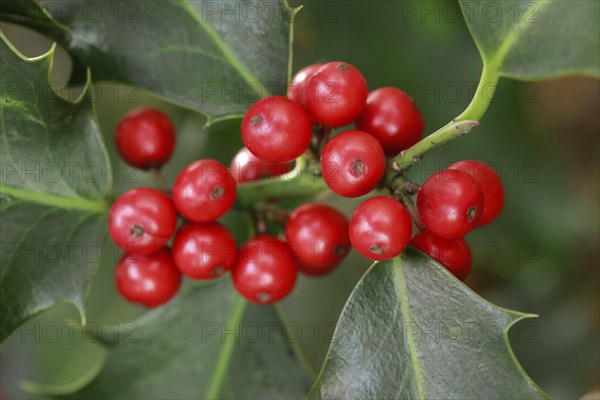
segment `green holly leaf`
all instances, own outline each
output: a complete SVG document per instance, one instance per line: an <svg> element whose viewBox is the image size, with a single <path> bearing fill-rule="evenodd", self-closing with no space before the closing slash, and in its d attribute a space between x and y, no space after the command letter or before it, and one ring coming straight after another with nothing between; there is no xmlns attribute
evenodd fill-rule
<svg viewBox="0 0 600 400"><path fill-rule="evenodd" d="M477 398L538 399L547 397L524 372L515 358L508 343L507 331L513 324L529 315L502 309L479 297L432 259L410 247L397 259L374 264L353 291L342 313L333 337L333 341L318 379L309 395L310 399L472 399Z"/></svg>
<svg viewBox="0 0 600 400"><path fill-rule="evenodd" d="M0 218L2 222L0 230L1 243L0 254L0 342L24 322L58 302L67 301L74 303L85 320L83 302L90 276L98 260L106 230L107 197L111 190L111 180L108 161L94 113L88 84L78 102L73 103L58 96L48 83L54 48L44 55L34 59L25 59L0 33L0 84L2 88L0 104Z"/></svg>
<svg viewBox="0 0 600 400"><path fill-rule="evenodd" d="M275 306L261 306L246 302L233 290L228 277L209 284L189 288L164 306L153 310L136 320L121 325L121 331L102 330L105 334L102 341L108 353L101 372L88 384L74 393L58 396L62 398L127 399L219 399L228 398L245 399L301 399L309 390L313 380L296 351L293 333L286 333L289 327L280 317ZM34 386L28 388L43 394L55 394L63 389Z"/></svg>
<svg viewBox="0 0 600 400"><path fill-rule="evenodd" d="M597 19L600 14L600 2L584 0L565 1L539 0L498 1L492 0L473 1L459 0L465 20L483 59L485 68L489 74L525 80L536 80L572 74L581 74L600 76L600 26Z"/></svg>
<svg viewBox="0 0 600 400"><path fill-rule="evenodd" d="M251 103L269 94L284 94L291 70L291 57L292 23L296 10L289 7L286 1L228 2L178 0L110 2L84 1L55 2L47 10L35 0L12 0L2 7L0 19L26 26L54 39L66 49L74 60L76 76L81 76L81 66L89 66L96 81L115 81L137 86L170 101L203 113L209 118L209 123L216 119L240 117Z"/></svg>

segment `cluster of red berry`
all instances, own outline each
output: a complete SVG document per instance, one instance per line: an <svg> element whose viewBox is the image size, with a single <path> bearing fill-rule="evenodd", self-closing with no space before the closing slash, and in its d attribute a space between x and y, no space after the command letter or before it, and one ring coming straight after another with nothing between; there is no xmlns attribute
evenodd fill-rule
<svg viewBox="0 0 600 400"><path fill-rule="evenodd" d="M295 284L298 270L310 275L323 275L333 270L353 246L361 255L373 260L387 260L400 254L409 243L436 259L460 279L464 279L472 266L470 249L463 237L476 226L487 224L499 214L503 204L503 189L499 178L489 166L477 161L462 161L430 177L418 191L417 207L411 214L396 197L377 196L364 201L349 219L333 207L318 203L304 204L291 213L277 209L284 217L278 221L285 225L285 238L280 239L261 230L238 249L231 233L216 221L234 205L237 185L287 173L292 170L292 162L302 155L321 157L318 173L333 192L346 197L362 196L382 185L392 168L386 168L386 156L394 156L419 141L424 129L422 116L408 95L397 88L380 88L368 94L366 81L359 71L348 63L333 62L305 67L295 75L286 97L273 96L262 99L249 108L242 121L241 132L245 147L236 154L229 169L216 160L200 160L189 165L178 175L170 196L152 188L133 189L120 196L113 205L109 218L109 231L116 244L127 252L117 264L116 285L121 294L130 301L154 307L167 301L178 291L182 274L194 279L215 279L230 270L234 286L248 300L262 304L274 303L290 293ZM171 157L175 141L174 129L167 116L157 110L144 108L132 111L123 117L116 130L116 146L126 162L142 169L157 169ZM352 124L358 129L345 131L328 140L331 129ZM176 233L170 251L166 247L176 230L178 213L187 221ZM411 239L413 218L422 231ZM394 195L396 188L387 186Z"/></svg>

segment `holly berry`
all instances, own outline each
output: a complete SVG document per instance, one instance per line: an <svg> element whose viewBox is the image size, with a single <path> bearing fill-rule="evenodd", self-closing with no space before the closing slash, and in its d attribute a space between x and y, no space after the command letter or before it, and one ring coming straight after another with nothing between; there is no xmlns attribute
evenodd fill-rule
<svg viewBox="0 0 600 400"><path fill-rule="evenodd" d="M245 147L236 153L230 165L230 172L234 179L238 183L255 182L255 181L269 177L278 176L291 171L292 167L290 163L275 163L263 160L255 156Z"/></svg>
<svg viewBox="0 0 600 400"><path fill-rule="evenodd" d="M212 222L227 212L233 205L236 195L236 183L224 165L217 161L208 159L204 159L191 163L179 174L174 184L172 194L177 211L188 220L201 223Z"/></svg>
<svg viewBox="0 0 600 400"><path fill-rule="evenodd" d="M115 131L115 140L117 149L123 159L132 166L143 169L158 168L169 160L175 147L175 130L169 117L159 110L152 108L137 108L127 113L120 119Z"/></svg>
<svg viewBox="0 0 600 400"><path fill-rule="evenodd" d="M412 222L406 209L395 199L383 196L376 196L365 201L356 209L350 219L349 228L349 234L352 245L360 254L369 259L380 261L390 259L400 254L409 243L412 232Z"/></svg>
<svg viewBox="0 0 600 400"><path fill-rule="evenodd" d="M155 307L165 303L171 299L177 292L180 286L181 280L181 274L174 264L168 249L163 249L158 252L148 255L129 254L122 257L117 264L115 274L115 280L116 286L120 294L127 300L134 303L139 303L147 307Z"/></svg>
<svg viewBox="0 0 600 400"><path fill-rule="evenodd" d="M178 232L175 238L172 250L173 258L178 269L185 275L194 279L213 279L222 275L232 267L235 262L236 254L236 242L229 230L217 222L206 224L185 224Z"/></svg>
<svg viewBox="0 0 600 400"><path fill-rule="evenodd" d="M377 186L385 173L385 155L379 142L372 136L365 132L354 130L340 133L325 145L321 157L321 168L325 182L333 192L346 197L357 197L367 194Z"/></svg>
<svg viewBox="0 0 600 400"><path fill-rule="evenodd" d="M249 108L244 117L241 126L242 140L249 150L258 158L269 161L283 163L292 161L304 153L310 142L312 134L312 125L307 113L299 104L281 96L272 96L258 101Z"/></svg>
<svg viewBox="0 0 600 400"><path fill-rule="evenodd" d="M417 200L417 207L423 222L430 230L439 236L447 239L460 238L464 236L478 225L483 209L483 194L481 189L471 176L456 169L447 169L430 176L421 187Z"/></svg>
<svg viewBox="0 0 600 400"><path fill-rule="evenodd" d="M478 226L487 225L496 218L502 210L504 203L504 189L500 178L492 168L483 162L472 160L467 161L460 161L450 166L449 169L456 169L468 174L472 177L482 190L484 204L482 214Z"/></svg>
<svg viewBox="0 0 600 400"><path fill-rule="evenodd" d="M300 104L305 110L307 106L308 88L308 84L310 80L314 74L323 64L312 64L301 69L295 74L290 85L288 89L288 98Z"/></svg>
<svg viewBox="0 0 600 400"><path fill-rule="evenodd" d="M167 195L155 189L142 187L130 190L119 196L110 209L109 218L109 232L112 239L119 247L129 253L146 254L158 251L165 246L176 229L177 217L173 204Z"/></svg>
<svg viewBox="0 0 600 400"><path fill-rule="evenodd" d="M361 114L365 106L368 94L368 89L366 81L362 74L352 65L337 61L324 64L314 73L308 84L308 95L306 101L307 108L313 119L322 125L334 128L345 126L355 121Z"/></svg>
<svg viewBox="0 0 600 400"><path fill-rule="evenodd" d="M371 134L380 141L387 156L393 156L417 143L421 139L424 129L424 122L421 114L408 94L399 89L391 87L385 87L372 91L368 96L366 106L361 116L356 123L356 127Z"/></svg>
<svg viewBox="0 0 600 400"><path fill-rule="evenodd" d="M243 297L255 303L262 304L269 304L277 302L288 295L294 287L297 277L297 271L294 259L294 255L287 244L280 241L274 237L266 235L260 235L246 242L240 250L240 254L231 274L234 286Z"/></svg>
<svg viewBox="0 0 600 400"><path fill-rule="evenodd" d="M324 204L312 203L303 205L295 209L286 222L285 231L287 240L292 250L298 259L298 269L309 275L323 275L333 270L337 265L348 253L351 245L348 233L348 219L340 212L334 208Z"/></svg>
<svg viewBox="0 0 600 400"><path fill-rule="evenodd" d="M464 238L450 239L441 238L430 231L424 231L414 236L411 241L411 245L435 259L460 280L464 280L470 272L472 262L472 258L469 246Z"/></svg>

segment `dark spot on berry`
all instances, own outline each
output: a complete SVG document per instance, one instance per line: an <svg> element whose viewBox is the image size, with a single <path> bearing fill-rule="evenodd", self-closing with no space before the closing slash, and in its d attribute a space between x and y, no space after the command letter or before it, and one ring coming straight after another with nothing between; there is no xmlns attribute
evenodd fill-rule
<svg viewBox="0 0 600 400"><path fill-rule="evenodd" d="M468 209L467 214L468 221L471 222L474 220L477 214L477 207L475 206L473 206Z"/></svg>
<svg viewBox="0 0 600 400"><path fill-rule="evenodd" d="M257 300L262 303L266 303L271 299L271 295L265 292L259 292L256 296Z"/></svg>
<svg viewBox="0 0 600 400"><path fill-rule="evenodd" d="M262 122L262 117L259 115L253 115L250 120L252 127L254 127Z"/></svg>
<svg viewBox="0 0 600 400"><path fill-rule="evenodd" d="M345 246L335 245L333 249L333 254L336 256L342 256L346 254L347 249Z"/></svg>
<svg viewBox="0 0 600 400"><path fill-rule="evenodd" d="M352 165L352 170L355 174L360 175L362 175L364 172L364 163L360 160L357 159L356 161L355 159Z"/></svg>
<svg viewBox="0 0 600 400"><path fill-rule="evenodd" d="M336 69L342 71L348 71L349 69L348 65L344 64L345 63L341 63L337 65Z"/></svg>
<svg viewBox="0 0 600 400"><path fill-rule="evenodd" d="M385 250L380 246L373 244L372 244L369 249L372 253L380 255L383 254Z"/></svg>
<svg viewBox="0 0 600 400"><path fill-rule="evenodd" d="M217 266L219 267L215 267L211 272L211 275L216 276L222 275L225 270L226 269L222 266Z"/></svg>
<svg viewBox="0 0 600 400"><path fill-rule="evenodd" d="M130 228L130 235L134 237L139 237L143 236L145 232L144 228L140 225L135 225Z"/></svg>
<svg viewBox="0 0 600 400"><path fill-rule="evenodd" d="M211 200L215 200L218 199L222 197L225 191L224 187L218 186L214 188L210 195Z"/></svg>

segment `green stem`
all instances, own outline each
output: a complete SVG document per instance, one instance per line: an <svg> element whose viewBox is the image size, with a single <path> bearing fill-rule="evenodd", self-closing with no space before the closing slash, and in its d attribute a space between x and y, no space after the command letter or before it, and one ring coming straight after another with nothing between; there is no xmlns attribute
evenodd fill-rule
<svg viewBox="0 0 600 400"><path fill-rule="evenodd" d="M393 192L399 192L404 194L408 196L412 196L417 194L420 190L420 186L415 182L414 182L403 175L399 174L392 177L389 184Z"/></svg>
<svg viewBox="0 0 600 400"><path fill-rule="evenodd" d="M270 178L252 183L246 183L238 185L237 192L236 207L244 209L252 206L254 203L272 198L286 198L295 197L303 195L315 195L327 191L327 187L322 178L313 174L306 172L301 163L299 163L294 170L284 175L274 178Z"/></svg>
<svg viewBox="0 0 600 400"><path fill-rule="evenodd" d="M427 229L423 222L417 209L414 203L410 197L402 193L399 199L406 209L408 211L409 215L421 233L422 232Z"/></svg>
<svg viewBox="0 0 600 400"><path fill-rule="evenodd" d="M169 193L169 188L160 169L158 168L152 168L151 171L157 189L166 193Z"/></svg>
<svg viewBox="0 0 600 400"><path fill-rule="evenodd" d="M480 80L473 98L466 110L453 120L456 121L465 121L469 120L474 121L479 121L484 115L493 99L496 88L497 88L499 76L495 68L489 68L484 64Z"/></svg>
<svg viewBox="0 0 600 400"><path fill-rule="evenodd" d="M400 153L394 160L394 168L400 171L404 171L422 158L424 154L467 133L474 127L479 125L479 121L483 116L487 110L493 98L499 77L495 69L490 69L484 65L480 80L472 101L465 111L448 124L426 137L416 144L408 149Z"/></svg>
<svg viewBox="0 0 600 400"><path fill-rule="evenodd" d="M289 211L277 205L276 202L266 201L261 203L255 204L254 209L257 211L262 211L273 220L280 224L284 226L290 215Z"/></svg>
<svg viewBox="0 0 600 400"><path fill-rule="evenodd" d="M467 133L474 127L480 124L478 121L467 120L465 121L454 121L436 131L408 149L400 153L394 160L394 169L400 171L404 171L418 161L422 159L423 155L438 147L455 139Z"/></svg>

